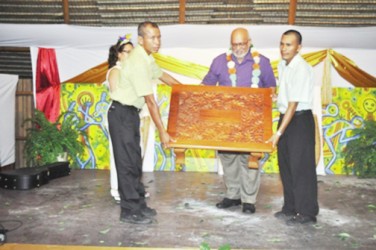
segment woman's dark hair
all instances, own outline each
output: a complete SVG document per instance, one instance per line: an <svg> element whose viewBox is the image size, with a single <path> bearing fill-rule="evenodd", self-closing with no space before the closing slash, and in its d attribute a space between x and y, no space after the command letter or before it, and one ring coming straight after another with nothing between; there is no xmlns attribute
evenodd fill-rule
<svg viewBox="0 0 376 250"><path fill-rule="evenodd" d="M124 43L122 44L123 41L119 40L117 43L117 44L111 46L109 50L108 63L109 68L111 68L116 65L116 63L118 60L118 53L122 52L124 48L127 44L129 44L133 46L133 43L129 41L130 42Z"/></svg>

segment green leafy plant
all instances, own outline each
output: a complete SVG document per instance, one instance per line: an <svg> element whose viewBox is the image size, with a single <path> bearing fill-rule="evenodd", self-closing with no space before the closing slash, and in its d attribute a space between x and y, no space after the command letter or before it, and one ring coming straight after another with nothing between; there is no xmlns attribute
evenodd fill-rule
<svg viewBox="0 0 376 250"><path fill-rule="evenodd" d="M348 142L344 151L346 153L345 158L345 167L344 167L346 174L353 173L360 178L376 178L376 121L372 120L367 120L369 121L365 121L364 126L361 128L354 129L353 134L358 137L358 138Z"/></svg>
<svg viewBox="0 0 376 250"><path fill-rule="evenodd" d="M72 112L66 112L61 114L58 118L56 122L52 123L48 121L43 112L36 110L33 118L27 119L24 121L23 125L31 124L26 130L26 141L24 147L24 152L28 166L41 166L50 163L56 162L58 157L63 153L67 153L68 159L73 165L77 165L77 156L84 152L84 143L79 140L80 136L86 136L86 132L79 129L83 126L84 121L78 117Z"/></svg>

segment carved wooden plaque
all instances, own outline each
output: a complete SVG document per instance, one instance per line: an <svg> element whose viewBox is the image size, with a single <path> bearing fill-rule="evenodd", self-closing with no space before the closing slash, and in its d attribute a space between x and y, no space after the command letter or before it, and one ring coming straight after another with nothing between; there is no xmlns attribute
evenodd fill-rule
<svg viewBox="0 0 376 250"><path fill-rule="evenodd" d="M171 143L171 147L176 148L192 148L209 149L244 152L272 152L272 147L271 143L264 143L272 136L272 108L271 89L259 88L246 88L214 86L180 85L173 85L172 89L168 125L168 132L177 142Z"/></svg>

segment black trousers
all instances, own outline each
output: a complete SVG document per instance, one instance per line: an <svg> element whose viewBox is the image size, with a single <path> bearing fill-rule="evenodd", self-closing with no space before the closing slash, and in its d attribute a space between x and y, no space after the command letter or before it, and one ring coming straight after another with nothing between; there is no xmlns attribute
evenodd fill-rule
<svg viewBox="0 0 376 250"><path fill-rule="evenodd" d="M309 216L317 216L319 209L317 198L317 180L315 158L315 125L312 111L308 110L306 111L300 111L296 112L290 123L284 133L281 137L278 144L278 159L280 174L283 186L284 200L282 211L286 213L297 213ZM279 127L284 115L281 115L278 126Z"/></svg>
<svg viewBox="0 0 376 250"><path fill-rule="evenodd" d="M140 209L146 205L145 200L145 189L141 180L142 176L142 160L140 142L140 125L139 110L132 106L123 105L118 102L114 101L111 106L108 112L109 130L112 142L115 161L118 179L118 186L121 202L120 204L122 209L132 213L137 213Z"/></svg>

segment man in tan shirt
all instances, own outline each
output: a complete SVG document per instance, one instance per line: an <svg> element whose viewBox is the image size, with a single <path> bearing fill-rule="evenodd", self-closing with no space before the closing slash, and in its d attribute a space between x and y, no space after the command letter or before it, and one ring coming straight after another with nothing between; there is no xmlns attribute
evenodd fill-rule
<svg viewBox="0 0 376 250"><path fill-rule="evenodd" d="M171 86L173 84L179 84L179 82L171 76L161 70L154 60L152 53L158 52L161 44L161 36L159 28L157 24L152 22L144 22L138 25L138 46L134 48L129 57L123 64L119 83L112 91L110 96L113 101L108 113L109 125L109 130L111 135L118 178L121 210L120 219L123 222L138 224L148 224L152 223L152 218L157 214L156 210L147 206L145 199L145 189L141 180L142 174L142 162L140 142L140 121L139 112L145 103L149 110L151 116L159 132L161 142L164 148L168 148L169 144L172 139L167 132L163 125L158 106L154 98L152 83L153 80L158 79Z"/></svg>

